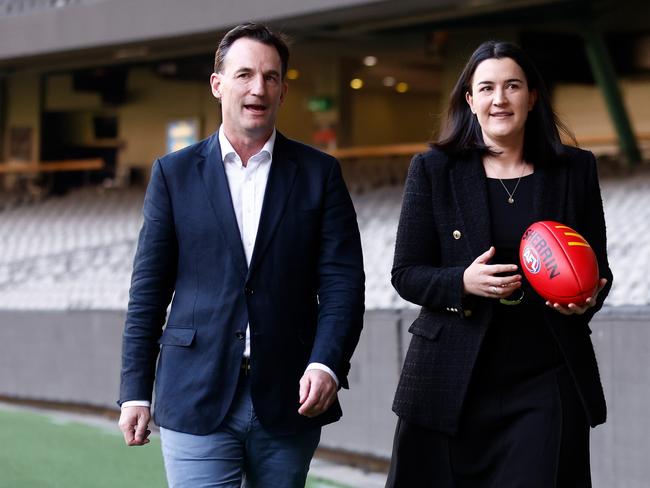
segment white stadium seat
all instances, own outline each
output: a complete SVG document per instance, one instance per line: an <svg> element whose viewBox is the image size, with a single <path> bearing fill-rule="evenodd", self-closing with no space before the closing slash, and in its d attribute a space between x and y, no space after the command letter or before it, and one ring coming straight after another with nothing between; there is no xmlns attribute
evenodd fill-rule
<svg viewBox="0 0 650 488"><path fill-rule="evenodd" d="M28 204L0 206L0 309L61 310L97 309L122 310L127 306L130 276L138 233L142 221L141 208L144 195L140 189L91 189L72 192L65 196ZM608 305L650 305L650 174L631 177L608 178L601 182L607 223L609 257L616 280L608 300ZM414 307L399 297L390 284L390 270L403 190L402 186L380 186L359 184L350 186L362 189L360 193L353 193L361 234L367 278L367 296L366 305L368 309L397 309Z"/></svg>

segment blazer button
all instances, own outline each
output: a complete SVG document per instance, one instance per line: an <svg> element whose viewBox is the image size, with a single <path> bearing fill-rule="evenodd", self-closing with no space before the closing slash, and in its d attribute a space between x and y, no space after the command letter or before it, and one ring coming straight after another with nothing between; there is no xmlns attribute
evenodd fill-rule
<svg viewBox="0 0 650 488"><path fill-rule="evenodd" d="M462 234L461 233L459 230L454 230L452 234L454 239L457 240L459 240L460 239Z"/></svg>
<svg viewBox="0 0 650 488"><path fill-rule="evenodd" d="M243 340L245 338L245 334L243 332L239 331L237 331L235 335L238 340Z"/></svg>
<svg viewBox="0 0 650 488"><path fill-rule="evenodd" d="M255 292L254 291L252 288L246 287L244 290L247 295L251 295Z"/></svg>

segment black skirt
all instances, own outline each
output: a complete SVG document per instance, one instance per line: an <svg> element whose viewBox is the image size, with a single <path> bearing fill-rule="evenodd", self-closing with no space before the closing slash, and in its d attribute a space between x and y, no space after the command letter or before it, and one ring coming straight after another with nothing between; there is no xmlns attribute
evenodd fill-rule
<svg viewBox="0 0 650 488"><path fill-rule="evenodd" d="M554 488L591 487L589 457L589 425L574 383L552 336L544 324L530 321L535 315L524 307L517 310L498 308L497 313L485 337L464 405L457 434L451 436L413 424L404 419L398 420L387 487L396 488Z"/></svg>

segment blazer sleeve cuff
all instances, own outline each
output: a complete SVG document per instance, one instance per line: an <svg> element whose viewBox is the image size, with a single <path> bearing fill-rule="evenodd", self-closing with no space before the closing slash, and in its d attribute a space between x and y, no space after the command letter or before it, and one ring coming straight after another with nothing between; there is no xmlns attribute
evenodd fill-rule
<svg viewBox="0 0 650 488"><path fill-rule="evenodd" d="M465 294L464 287L464 283L463 279L466 268L462 267L457 267L452 270L451 282L449 288L451 294L450 299L450 304L446 308L446 310L453 313L458 313L463 318L470 317L475 304L476 296Z"/></svg>

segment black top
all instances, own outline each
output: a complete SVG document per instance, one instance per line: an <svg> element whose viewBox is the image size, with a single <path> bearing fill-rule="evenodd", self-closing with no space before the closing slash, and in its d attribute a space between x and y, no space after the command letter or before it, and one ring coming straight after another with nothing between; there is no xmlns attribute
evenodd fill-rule
<svg viewBox="0 0 650 488"><path fill-rule="evenodd" d="M495 255L492 260L491 264L516 264L519 268L518 273L522 275L522 287L524 291L526 300L521 304L528 308L534 300L540 299L533 291L522 272L519 257L519 249L521 237L525 231L533 222L533 174L522 177L517 186L518 178L506 179L487 178L487 190L490 218L491 243L495 248ZM511 194L516 186L516 191L513 196L514 201L512 204L508 202L509 194L505 192L504 185ZM521 293L517 291L512 296L517 297Z"/></svg>
<svg viewBox="0 0 650 488"><path fill-rule="evenodd" d="M488 200L491 225L491 241L496 250L492 264L516 264L519 268L518 272L523 278L522 288L525 294L524 299L519 305L504 305L499 302L483 343L476 371L476 388L499 386L505 387L515 384L559 366L563 361L558 346L543 318L540 308L543 304L533 299L534 293L526 281L522 271L519 259L519 246L521 237L528 226L532 223L533 209L533 175L523 176L513 196L514 202L508 203L509 196L502 185L512 194L518 179L502 179L487 179ZM518 296L520 291L516 291L512 296Z"/></svg>
<svg viewBox="0 0 650 488"><path fill-rule="evenodd" d="M518 178L506 179L487 178L488 199L490 212L492 245L496 248L496 253L492 263L515 264L519 265L518 254L520 240L524 232L532 222L533 208L533 174L522 177L517 186ZM511 193L516 186L516 191L513 196L514 201L511 205L508 201L509 196L504 187Z"/></svg>

